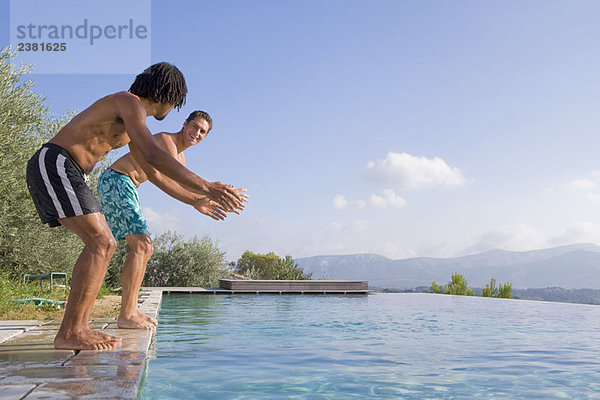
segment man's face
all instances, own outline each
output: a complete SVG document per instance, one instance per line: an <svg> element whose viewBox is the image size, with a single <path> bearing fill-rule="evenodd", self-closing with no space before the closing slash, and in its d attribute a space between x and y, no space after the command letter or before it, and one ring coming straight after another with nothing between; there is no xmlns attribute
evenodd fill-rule
<svg viewBox="0 0 600 400"><path fill-rule="evenodd" d="M185 121L183 128L183 136L185 143L189 146L195 145L205 139L208 133L209 127L209 123L204 119L199 117L189 121Z"/></svg>
<svg viewBox="0 0 600 400"><path fill-rule="evenodd" d="M174 107L174 105L166 103L159 103L158 111L154 114L154 118L159 121L163 120Z"/></svg>

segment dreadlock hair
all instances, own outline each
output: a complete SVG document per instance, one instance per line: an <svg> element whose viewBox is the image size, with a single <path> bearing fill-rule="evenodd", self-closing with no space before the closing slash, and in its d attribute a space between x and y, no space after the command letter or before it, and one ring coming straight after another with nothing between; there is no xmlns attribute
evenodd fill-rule
<svg viewBox="0 0 600 400"><path fill-rule="evenodd" d="M187 88L184 77L177 67L165 62L160 62L149 67L140 74L136 76L136 78L128 91L141 97L149 98L158 103L165 103L174 105L178 110L184 105L187 92Z"/></svg>
<svg viewBox="0 0 600 400"><path fill-rule="evenodd" d="M193 120L197 118L199 118L203 119L207 121L209 125L209 128L207 133L211 130L213 126L213 122L212 119L208 113L203 111L197 110L191 113L186 120L188 123Z"/></svg>

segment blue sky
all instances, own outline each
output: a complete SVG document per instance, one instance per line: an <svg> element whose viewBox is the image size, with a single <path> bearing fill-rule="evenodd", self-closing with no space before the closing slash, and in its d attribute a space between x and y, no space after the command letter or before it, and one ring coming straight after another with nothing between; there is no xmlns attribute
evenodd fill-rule
<svg viewBox="0 0 600 400"><path fill-rule="evenodd" d="M600 3L596 1L356 1L352 0L256 1L189 1L151 3L151 62L168 61L178 66L186 76L189 92L185 107L160 122L148 119L150 130L176 132L189 112L202 108L214 117L214 129L203 143L187 151L188 167L207 180L218 180L248 189L251 199L242 215L232 215L224 222L215 222L145 183L139 193L152 233L174 230L188 237L210 235L233 261L246 249L299 257L327 254L376 253L393 258L423 256L448 257L493 249L524 250L581 242L600 243L600 73ZM129 88L135 74L32 74L36 91L46 96L52 113L58 116L72 110L81 111L101 96ZM4 21L9 21L9 1L1 0ZM9 43L9 24L0 24L5 44ZM106 65L120 62L107 51Z"/></svg>

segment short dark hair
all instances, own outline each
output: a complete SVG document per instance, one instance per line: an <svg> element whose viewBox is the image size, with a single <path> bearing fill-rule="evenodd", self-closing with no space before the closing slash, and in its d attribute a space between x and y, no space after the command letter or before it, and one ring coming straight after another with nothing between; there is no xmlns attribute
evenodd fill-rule
<svg viewBox="0 0 600 400"><path fill-rule="evenodd" d="M212 119L208 113L203 111L197 110L191 113L186 120L186 122L189 122L197 118L199 118L203 119L207 121L209 125L209 127L208 131L212 130L213 123Z"/></svg>
<svg viewBox="0 0 600 400"><path fill-rule="evenodd" d="M129 90L132 94L151 99L159 103L165 103L174 105L178 110L184 105L187 92L187 88L184 77L177 67L165 62L160 62L149 67L140 74L136 76L136 78Z"/></svg>

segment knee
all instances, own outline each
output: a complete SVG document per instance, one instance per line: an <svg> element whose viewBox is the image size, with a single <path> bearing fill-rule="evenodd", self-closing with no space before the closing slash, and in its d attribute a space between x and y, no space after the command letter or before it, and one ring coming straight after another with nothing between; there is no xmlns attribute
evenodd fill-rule
<svg viewBox="0 0 600 400"><path fill-rule="evenodd" d="M142 257L146 260L149 260L152 255L154 250L152 242L149 236L145 236L144 238L136 240L133 244L130 244L130 251L134 252L137 255Z"/></svg>
<svg viewBox="0 0 600 400"><path fill-rule="evenodd" d="M100 233L94 236L93 240L89 244L92 248L93 252L103 257L111 258L116 249L117 243L114 237L110 231Z"/></svg>

